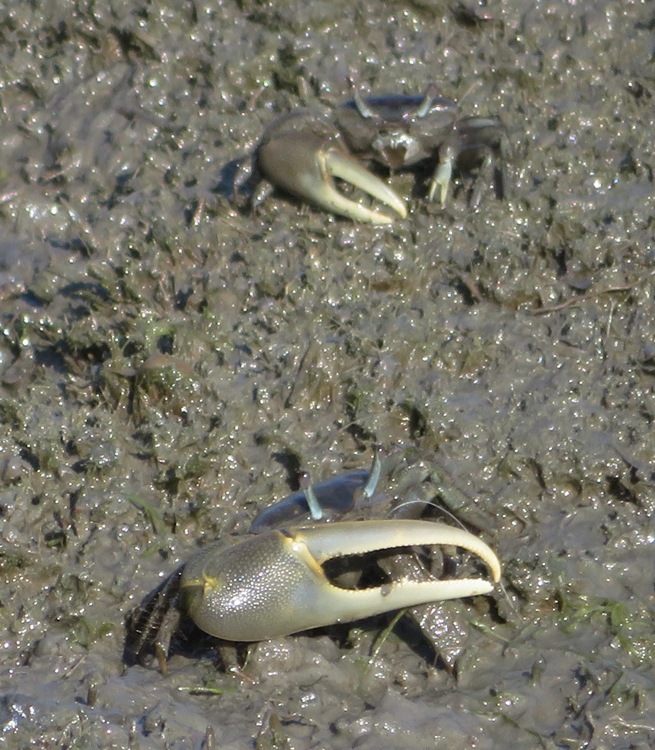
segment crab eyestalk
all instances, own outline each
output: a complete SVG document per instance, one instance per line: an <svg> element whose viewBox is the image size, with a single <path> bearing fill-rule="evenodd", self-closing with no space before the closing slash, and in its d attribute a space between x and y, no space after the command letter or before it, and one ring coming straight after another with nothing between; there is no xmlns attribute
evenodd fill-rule
<svg viewBox="0 0 655 750"><path fill-rule="evenodd" d="M416 111L416 117L420 119L425 117L429 114L436 96L437 96L437 87L435 83L430 83L424 96L423 100Z"/></svg>
<svg viewBox="0 0 655 750"><path fill-rule="evenodd" d="M359 471L344 475L339 481L331 480L327 483L321 483L315 488L306 476L301 483L301 488L312 520L322 520L326 514L318 494L324 494L327 485L334 484L336 490L339 484L344 485L344 480L356 475L358 479L367 475ZM362 497L369 501L374 495L382 472L382 462L377 452L374 456L372 467L365 484L360 487ZM355 499L355 490L349 495L342 488L340 496L345 495L354 505ZM331 498L326 493L328 502ZM352 483L353 489L356 483ZM294 499L295 495L290 497Z"/></svg>

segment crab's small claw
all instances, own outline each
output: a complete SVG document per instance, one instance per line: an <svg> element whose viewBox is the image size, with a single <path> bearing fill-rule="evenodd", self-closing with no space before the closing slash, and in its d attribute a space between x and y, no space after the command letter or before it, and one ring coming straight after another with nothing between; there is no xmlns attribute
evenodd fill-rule
<svg viewBox="0 0 655 750"><path fill-rule="evenodd" d="M393 222L394 216L365 206L339 192L335 183L335 178L354 186L391 209L403 219L407 214L405 203L393 190L349 155L338 133L329 123L308 113L301 112L284 116L274 123L264 137L258 149L258 165L265 178L274 185L300 198L311 202L333 213L345 216L358 221L376 224L388 224Z"/></svg>
<svg viewBox="0 0 655 750"><path fill-rule="evenodd" d="M223 639L237 641L259 641L327 625L356 620L401 608L435 601L489 593L500 577L500 563L493 551L482 541L466 531L430 521L388 520L337 523L266 532L226 548L205 548L186 564L180 584L181 604L202 630ZM324 563L336 558L407 548L444 545L466 549L478 556L490 569L492 581L479 578L440 580L427 576L425 580L400 579L367 588L344 588L329 580L324 568Z"/></svg>
<svg viewBox="0 0 655 750"><path fill-rule="evenodd" d="M495 178L497 196L503 198L505 191L505 178L503 166L503 152L506 148L505 143L507 139L505 129L499 119L476 116L471 116L456 121L452 134L439 149L439 161L432 178L428 194L428 200L433 201L438 192L441 205L445 205L455 163L464 163L469 160L480 162L478 181L470 201L471 208L478 208L484 187L495 162L498 174Z"/></svg>

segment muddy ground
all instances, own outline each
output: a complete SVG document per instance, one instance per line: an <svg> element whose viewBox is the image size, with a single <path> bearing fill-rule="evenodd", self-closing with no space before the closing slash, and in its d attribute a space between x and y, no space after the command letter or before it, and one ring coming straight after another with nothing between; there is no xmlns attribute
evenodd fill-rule
<svg viewBox="0 0 655 750"><path fill-rule="evenodd" d="M0 14L0 316L0 512L1 738L10 748L418 748L650 748L655 742L655 527L655 244L654 239L655 7L636 1L471 3L290 1L9 3ZM238 671L218 671L213 647L177 649L165 679L154 666L124 664L125 613L201 543L245 531L257 510L296 488L301 470L319 479L370 462L375 444L402 448L444 480L434 485L435 498L494 547L504 564L503 585L494 596L446 605L443 653L430 664L401 630L381 640L385 619L360 623L338 639L323 631L258 644ZM413 175L392 175L393 186L410 196L410 216L387 229L356 225L277 194L252 213L230 203L234 173L275 115L306 104L325 112L348 97L351 73L365 91L421 93L432 80L468 114L500 116L509 131L511 190L503 202L487 191L477 212L466 207L467 176L458 177L446 207L425 203Z"/></svg>

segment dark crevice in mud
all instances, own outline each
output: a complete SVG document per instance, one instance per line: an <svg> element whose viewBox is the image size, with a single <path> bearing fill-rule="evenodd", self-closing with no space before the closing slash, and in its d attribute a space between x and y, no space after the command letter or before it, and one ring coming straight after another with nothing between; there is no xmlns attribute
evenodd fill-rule
<svg viewBox="0 0 655 750"><path fill-rule="evenodd" d="M424 661L427 666L439 670L451 671L436 649L434 644L429 640L421 628L411 615L407 614L399 618L393 627L394 634L399 638L418 656Z"/></svg>
<svg viewBox="0 0 655 750"><path fill-rule="evenodd" d="M369 446L376 443L375 435L361 424L358 414L359 395L356 389L352 389L346 395L344 402L344 406L347 417L346 429L353 439L355 443L360 450L365 450Z"/></svg>
<svg viewBox="0 0 655 750"><path fill-rule="evenodd" d="M612 476L607 476L606 478L610 494L619 501L630 503L637 506L641 505L638 495L625 484L620 477Z"/></svg>
<svg viewBox="0 0 655 750"><path fill-rule="evenodd" d="M287 482L291 490L295 491L299 489L303 474L302 469L301 458L295 452L289 451L276 451L271 454L272 459L281 465L287 473Z"/></svg>

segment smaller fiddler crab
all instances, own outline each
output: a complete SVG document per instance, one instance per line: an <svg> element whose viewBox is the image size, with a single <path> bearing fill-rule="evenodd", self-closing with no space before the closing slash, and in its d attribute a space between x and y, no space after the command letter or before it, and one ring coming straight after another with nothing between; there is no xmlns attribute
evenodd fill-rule
<svg viewBox="0 0 655 750"><path fill-rule="evenodd" d="M490 593L500 578L501 564L487 543L468 531L439 522L405 517L374 519L377 507L389 505L391 497L376 490L382 465L377 457L371 470L352 470L294 493L262 511L253 521L250 534L240 540L224 540L208 544L177 569L128 616L126 652L130 661L142 661L153 650L165 674L170 640L185 615L202 631L224 641L241 643L267 640L317 628L354 621L423 604ZM442 578L444 572L451 572L456 548L473 554L464 577ZM422 512L421 502L398 504L399 514ZM488 569L491 578L476 575L479 559ZM348 515L358 520L331 520Z"/></svg>
<svg viewBox="0 0 655 750"><path fill-rule="evenodd" d="M351 81L354 97L336 109L332 120L305 109L284 114L271 123L264 133L254 156L255 171L271 185L333 213L366 223L387 224L407 216L405 201L381 179L363 165L360 160L378 165L391 172L433 163L433 172L428 191L428 200L432 202L438 194L441 205L445 203L455 165L464 169L477 168L477 176L471 192L470 206L477 207L492 175L498 199L504 196L506 182L503 165L503 145L506 141L505 130L499 118L475 116L458 117L456 102L437 94L436 86L431 83L424 96L398 95L362 97ZM390 209L393 214L375 207L369 207L345 194L335 180L349 184Z"/></svg>

